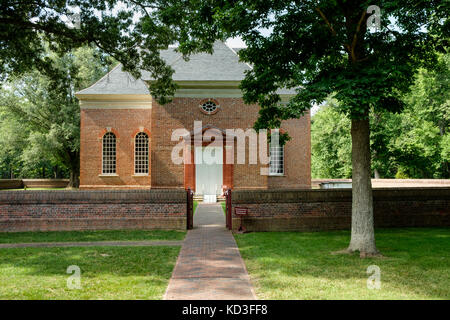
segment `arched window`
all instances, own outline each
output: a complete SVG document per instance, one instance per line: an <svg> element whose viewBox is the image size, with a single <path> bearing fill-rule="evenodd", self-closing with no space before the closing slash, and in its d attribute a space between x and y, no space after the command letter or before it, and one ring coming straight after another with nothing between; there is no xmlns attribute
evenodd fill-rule
<svg viewBox="0 0 450 320"><path fill-rule="evenodd" d="M143 132L141 132L136 135L135 140L135 174L148 174L149 170L149 138L147 134Z"/></svg>
<svg viewBox="0 0 450 320"><path fill-rule="evenodd" d="M277 136L273 141L276 143L269 143L269 154L270 158L269 167L269 175L284 175L284 146L279 144L279 134L280 133L276 132L272 134Z"/></svg>
<svg viewBox="0 0 450 320"><path fill-rule="evenodd" d="M102 173L105 174L115 174L116 172L116 138L115 134L111 132L107 132L103 137L103 146L102 169Z"/></svg>

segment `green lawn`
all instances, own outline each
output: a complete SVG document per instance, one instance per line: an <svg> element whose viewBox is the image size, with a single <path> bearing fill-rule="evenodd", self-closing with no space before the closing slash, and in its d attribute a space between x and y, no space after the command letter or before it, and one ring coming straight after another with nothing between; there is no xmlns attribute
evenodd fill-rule
<svg viewBox="0 0 450 320"><path fill-rule="evenodd" d="M195 200L194 202L193 200L193 215L195 215L197 207L198 207L198 204L199 202Z"/></svg>
<svg viewBox="0 0 450 320"><path fill-rule="evenodd" d="M226 202L222 202L220 203L224 212L225 217L226 215Z"/></svg>
<svg viewBox="0 0 450 320"><path fill-rule="evenodd" d="M22 242L26 243L33 242L57 242L88 241L136 241L143 240L147 241L158 240L183 240L187 232L181 231L149 230L106 230L104 231L77 231L45 232L17 232L0 233L0 243L18 243Z"/></svg>
<svg viewBox="0 0 450 320"><path fill-rule="evenodd" d="M402 229L381 229L376 231L377 246L385 258L360 259L358 255L332 255L331 252L343 249L348 245L349 232L344 231L308 233L282 232L252 233L235 235L242 256L245 262L259 299L450 299L450 228L422 229L404 228ZM367 268L371 265L378 265L381 271L381 290L371 290L367 289Z"/></svg>
<svg viewBox="0 0 450 320"><path fill-rule="evenodd" d="M165 291L178 255L180 247L95 247L87 248L74 247L70 248L28 248L0 249L0 299L161 299ZM67 284L67 278L72 275L66 273L67 268L72 265L80 266L81 273L81 289L68 289Z"/></svg>

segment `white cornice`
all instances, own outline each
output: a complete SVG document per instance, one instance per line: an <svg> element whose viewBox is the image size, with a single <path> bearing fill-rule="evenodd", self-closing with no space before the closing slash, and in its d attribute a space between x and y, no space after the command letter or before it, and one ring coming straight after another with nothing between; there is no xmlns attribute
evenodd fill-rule
<svg viewBox="0 0 450 320"><path fill-rule="evenodd" d="M147 101L151 100L151 95L149 94L82 94L78 93L74 95L80 100L89 100L118 101L118 100L125 101L123 100L132 101Z"/></svg>
<svg viewBox="0 0 450 320"><path fill-rule="evenodd" d="M78 94L77 97L79 100L80 105L80 109L151 109L152 105L152 97L149 95L126 95L104 94L100 95L94 94Z"/></svg>

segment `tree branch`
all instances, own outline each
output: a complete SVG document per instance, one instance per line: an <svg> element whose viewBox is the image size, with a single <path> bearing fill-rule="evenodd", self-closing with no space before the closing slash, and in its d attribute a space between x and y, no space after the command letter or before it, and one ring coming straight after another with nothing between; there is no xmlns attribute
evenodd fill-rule
<svg viewBox="0 0 450 320"><path fill-rule="evenodd" d="M314 9L319 13L322 18L326 23L330 29L334 37L335 36L337 35L335 30L334 29L332 25L326 17L322 11L318 6L317 8Z"/></svg>
<svg viewBox="0 0 450 320"><path fill-rule="evenodd" d="M357 43L358 37L358 35L361 29L361 25L366 15L366 10L364 10L358 22L355 34L354 34L352 42L351 49L350 54L351 52L352 61L356 62L358 60L355 54L355 48Z"/></svg>

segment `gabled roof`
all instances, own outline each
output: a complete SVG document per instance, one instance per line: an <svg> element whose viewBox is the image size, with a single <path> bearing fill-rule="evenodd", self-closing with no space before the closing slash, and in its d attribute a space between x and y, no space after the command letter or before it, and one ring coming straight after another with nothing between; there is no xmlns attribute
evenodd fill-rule
<svg viewBox="0 0 450 320"><path fill-rule="evenodd" d="M173 68L175 72L173 76L173 81L240 81L244 79L245 71L251 70L250 66L245 63L239 61L239 57L234 50L228 47L225 43L217 41L213 46L213 54L203 53L194 54L190 56L188 61L184 60L181 54L175 51L175 48L171 48L161 51L161 57ZM151 75L146 70L142 74L142 80L152 80Z"/></svg>
<svg viewBox="0 0 450 320"><path fill-rule="evenodd" d="M239 61L239 56L235 51L222 42L216 41L213 46L213 54L201 53L190 56L188 61L184 60L181 54L175 51L175 48L171 48L161 51L161 57L174 69L173 80L176 82L222 82L237 83L244 79L246 70L252 70L249 65ZM119 64L102 78L91 86L76 93L76 95L101 95L106 94L129 95L136 95L149 94L147 82L153 80L149 71L142 71L141 79L135 79L127 72L122 71L122 65ZM281 94L289 94L287 91Z"/></svg>
<svg viewBox="0 0 450 320"><path fill-rule="evenodd" d="M137 80L127 72L122 71L122 66L123 65L119 64L115 67L108 73L94 84L87 88L77 92L76 95L100 95L104 94L131 95L136 95L149 94L148 86L143 80L139 79Z"/></svg>

